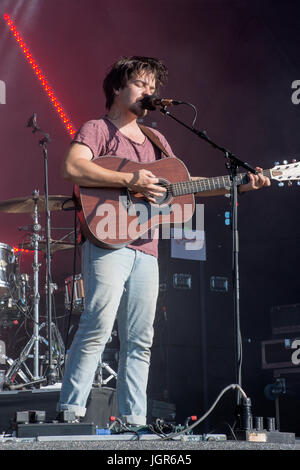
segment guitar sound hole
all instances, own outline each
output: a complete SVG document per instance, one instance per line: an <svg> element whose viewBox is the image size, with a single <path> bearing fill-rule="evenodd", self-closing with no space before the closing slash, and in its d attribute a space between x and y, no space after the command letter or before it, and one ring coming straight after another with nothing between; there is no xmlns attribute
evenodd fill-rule
<svg viewBox="0 0 300 470"><path fill-rule="evenodd" d="M170 200L172 195L168 187L169 186L169 182L168 181L163 179L159 179L158 187L159 186L161 186L166 188L167 189L165 193L161 196L159 197L155 197L155 204L159 205L168 204L169 200Z"/></svg>

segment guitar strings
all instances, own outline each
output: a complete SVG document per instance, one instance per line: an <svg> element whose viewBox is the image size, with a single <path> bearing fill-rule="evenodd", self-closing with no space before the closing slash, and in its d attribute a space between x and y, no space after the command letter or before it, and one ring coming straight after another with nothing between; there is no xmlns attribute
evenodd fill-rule
<svg viewBox="0 0 300 470"><path fill-rule="evenodd" d="M216 189L220 189L226 187L231 186L231 177L228 175L222 176L202 179L171 183L166 186L169 191L175 196L186 194L190 194L195 192ZM242 173L237 175L238 184L241 184L247 175L246 173ZM263 176L270 176L270 170L263 170Z"/></svg>

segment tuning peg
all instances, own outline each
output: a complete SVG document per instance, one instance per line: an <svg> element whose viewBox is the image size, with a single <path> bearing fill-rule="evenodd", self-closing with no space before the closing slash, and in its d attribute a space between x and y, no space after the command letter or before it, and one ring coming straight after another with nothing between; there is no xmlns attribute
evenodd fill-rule
<svg viewBox="0 0 300 470"><path fill-rule="evenodd" d="M296 159L292 159L292 163L296 163Z"/></svg>
<svg viewBox="0 0 300 470"><path fill-rule="evenodd" d="M288 181L288 186L292 186L292 181Z"/></svg>
<svg viewBox="0 0 300 470"><path fill-rule="evenodd" d="M280 164L279 161L277 161L273 163L275 164L273 165L278 166Z"/></svg>
<svg viewBox="0 0 300 470"><path fill-rule="evenodd" d="M300 187L300 181L297 181L297 185L299 185Z"/></svg>
<svg viewBox="0 0 300 470"><path fill-rule="evenodd" d="M283 160L283 164L285 165L289 163L288 162L287 160Z"/></svg>
<svg viewBox="0 0 300 470"><path fill-rule="evenodd" d="M284 182L282 182L278 183L278 185L279 187L283 187L284 186Z"/></svg>

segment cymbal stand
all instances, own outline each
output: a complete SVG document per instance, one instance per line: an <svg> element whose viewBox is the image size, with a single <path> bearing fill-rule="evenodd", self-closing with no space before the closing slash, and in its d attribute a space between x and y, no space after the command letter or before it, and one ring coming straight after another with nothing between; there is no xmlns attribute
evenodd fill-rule
<svg viewBox="0 0 300 470"><path fill-rule="evenodd" d="M10 386L18 373L25 382L28 382L26 375L22 375L18 372L22 365L23 365L26 370L27 375L34 381L40 383L41 379L39 376L39 345L40 339L39 332L40 328L39 323L39 305L40 301L39 286L39 270L40 266L39 259L39 246L41 225L39 223L38 206L39 194L39 190L34 190L32 194L34 205L34 211L32 215L33 219L33 232L31 238L31 242L34 253L34 258L32 266L33 270L33 291L32 295L33 301L33 334L32 336L21 352L20 357L10 363L10 367L7 372L5 378L5 384ZM25 362L29 356L33 347L33 373L31 373Z"/></svg>
<svg viewBox="0 0 300 470"><path fill-rule="evenodd" d="M35 190L33 193L33 199L35 204L34 209L33 218L34 222L33 226L32 243L34 251L33 274L33 311L34 325L33 329L34 345L33 374L34 378L36 381L39 377L39 305L40 301L39 286L39 270L40 266L38 257L39 255L39 243L40 237L39 232L41 229L38 218L38 208L37 203L39 196L39 191Z"/></svg>
<svg viewBox="0 0 300 470"><path fill-rule="evenodd" d="M35 332L30 339L21 352L18 358L12 362L10 362L10 367L7 372L5 376L5 384L11 389L15 389L16 386L13 383L15 379L17 374L19 375L24 382L24 384L22 384L18 387L22 388L29 383L33 385L41 383L45 381L45 378L37 378L37 374L35 370L32 373L26 363L26 361L30 355L32 348L34 348L34 365L36 365L35 358L36 360L36 353L38 349L35 342L40 340L39 335L36 339ZM25 369L22 372L22 366ZM43 325L37 329L39 330Z"/></svg>
<svg viewBox="0 0 300 470"><path fill-rule="evenodd" d="M57 372L53 363L52 354L52 293L51 262L50 241L51 237L50 220L49 200L48 183L48 152L47 145L51 140L48 134L43 131L37 124L37 116L35 112L29 120L27 126L33 128L33 133L39 132L42 136L38 143L43 150L44 166L44 176L45 198L46 222L46 301L48 344L48 360L49 367L47 373L47 378L48 384L54 384L57 380Z"/></svg>
<svg viewBox="0 0 300 470"><path fill-rule="evenodd" d="M18 358L14 361L6 356L5 359L10 366L5 376L5 385L11 390L15 390L30 386L30 387L39 384L47 382L47 378L43 376L36 378L30 370L26 363L26 360L31 357L30 353L33 347L34 349L34 354L33 358L35 359L35 355L37 350L35 347L36 340L36 336L34 333L21 352ZM55 348L53 345L53 352L56 356L57 365L60 369L64 361L64 345L63 340L55 324L51 324L52 335L55 339ZM45 321L44 323L38 325L38 336L37 338L38 342L44 343L48 348L49 344L48 341L42 336L39 333L46 325ZM23 383L19 384L15 384L13 383L17 375L22 379ZM43 356L38 355L38 359L43 359Z"/></svg>

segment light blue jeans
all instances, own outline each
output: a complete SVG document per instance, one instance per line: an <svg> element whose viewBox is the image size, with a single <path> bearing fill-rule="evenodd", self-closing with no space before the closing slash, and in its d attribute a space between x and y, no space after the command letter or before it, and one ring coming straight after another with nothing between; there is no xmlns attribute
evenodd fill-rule
<svg viewBox="0 0 300 470"><path fill-rule="evenodd" d="M118 331L120 346L117 385L117 393L119 412L124 422L132 424L142 425L146 424L147 404L147 397L146 393L150 360L150 350L153 338L153 324L155 315L158 290L158 265L156 257L126 247L116 250L109 250L100 248L86 240L83 246L83 273L85 293L85 309L81 316L80 322L69 352L62 384L60 398L57 409L74 411L77 417L84 416L86 411L86 402L93 383L94 377L101 355L110 336L117 315Z"/></svg>

